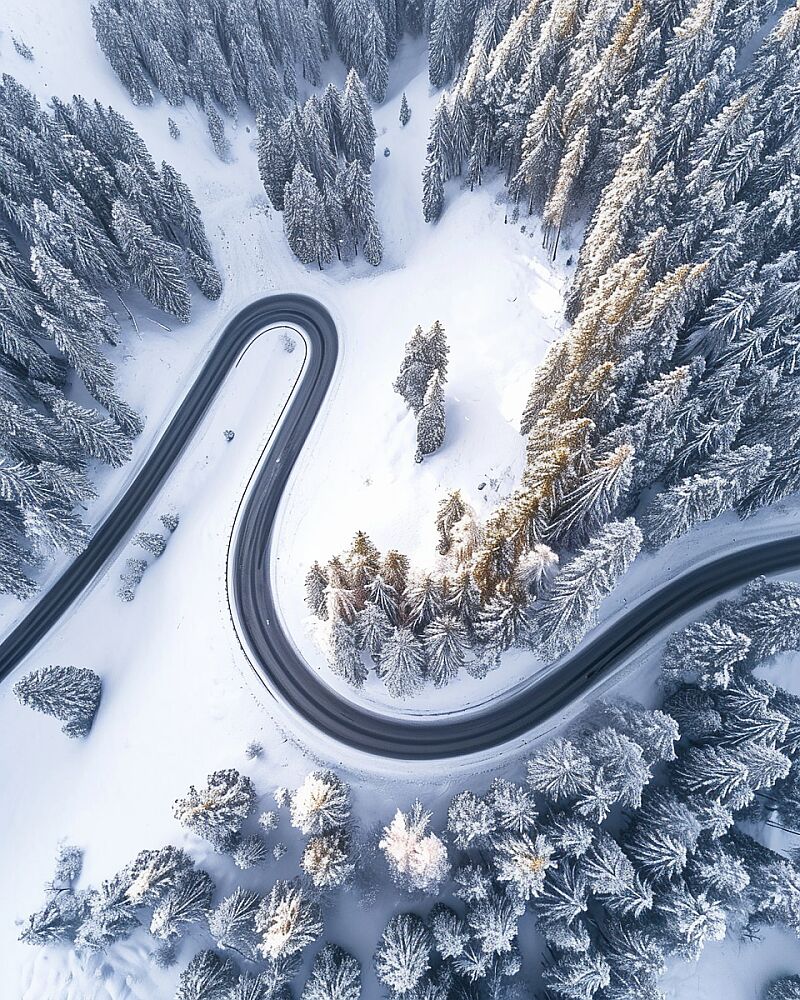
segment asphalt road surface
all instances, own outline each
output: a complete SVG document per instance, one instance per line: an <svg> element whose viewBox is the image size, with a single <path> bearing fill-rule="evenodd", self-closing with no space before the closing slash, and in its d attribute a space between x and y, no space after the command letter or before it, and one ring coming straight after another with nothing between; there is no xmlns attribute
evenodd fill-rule
<svg viewBox="0 0 800 1000"><path fill-rule="evenodd" d="M284 323L302 329L306 336L306 363L280 424L269 443L240 510L229 558L229 599L245 653L270 694L330 738L362 752L402 760L434 760L490 751L518 738L552 718L601 679L621 667L642 644L705 601L758 575L800 569L800 537L790 536L761 544L745 546L669 580L596 634L579 649L539 673L522 692L491 704L480 712L429 719L391 718L353 704L334 690L302 659L281 627L269 581L275 519L287 481L330 385L338 350L337 330L328 312L312 298L289 294L266 297L246 307L229 323L192 388L129 489L101 525L85 551L69 567L0 646L0 679L25 657L58 620L129 534L189 441L219 387L248 344L267 327Z"/></svg>

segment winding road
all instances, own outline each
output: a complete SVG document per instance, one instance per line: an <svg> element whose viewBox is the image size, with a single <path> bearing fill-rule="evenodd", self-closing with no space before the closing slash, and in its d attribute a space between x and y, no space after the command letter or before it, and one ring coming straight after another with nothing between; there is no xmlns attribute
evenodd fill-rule
<svg viewBox="0 0 800 1000"><path fill-rule="evenodd" d="M305 366L241 503L229 551L229 603L244 652L271 695L327 736L360 752L402 760L440 760L489 751L515 740L560 712L599 680L612 674L646 641L702 603L758 575L800 569L800 536L793 535L756 545L744 546L669 580L596 634L576 651L536 674L523 689L474 713L427 719L392 718L354 704L333 689L303 660L282 628L270 584L270 562L277 511L290 474L321 406L333 376L338 352L337 330L324 306L305 296L286 294L265 297L245 307L226 327L191 389L128 490L99 527L89 544L0 645L0 679L9 673L43 638L126 539L185 448L229 371L236 365L246 347L266 328L286 324L304 332L306 352Z"/></svg>

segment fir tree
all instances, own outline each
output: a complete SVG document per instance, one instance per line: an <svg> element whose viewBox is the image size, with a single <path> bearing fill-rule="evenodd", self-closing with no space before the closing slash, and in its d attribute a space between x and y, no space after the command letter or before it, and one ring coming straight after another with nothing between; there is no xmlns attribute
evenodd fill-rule
<svg viewBox="0 0 800 1000"><path fill-rule="evenodd" d="M131 206L119 200L113 203L113 222L114 232L136 283L146 298L159 308L173 315L183 322L188 322L190 310L190 298L184 277L177 256L169 244L159 239L153 231Z"/></svg>
<svg viewBox="0 0 800 1000"><path fill-rule="evenodd" d="M349 821L351 804L349 787L333 771L313 771L308 774L303 783L291 796L290 804L292 825L299 829L304 834L319 835L345 828Z"/></svg>
<svg viewBox="0 0 800 1000"><path fill-rule="evenodd" d="M235 967L230 961L212 950L203 950L194 956L180 978L179 986L175 995L176 1000L222 1000L234 986L236 979Z"/></svg>
<svg viewBox="0 0 800 1000"><path fill-rule="evenodd" d="M359 160L367 170L374 160L376 132L371 112L363 85L355 70L351 69L347 77L341 103L341 123L343 151L348 161Z"/></svg>
<svg viewBox="0 0 800 1000"><path fill-rule="evenodd" d="M226 851L233 845L254 805L255 794L251 780L234 769L216 771L208 777L207 785L199 791L192 785L184 798L176 801L174 808L174 816L183 825L208 841L219 851Z"/></svg>
<svg viewBox="0 0 800 1000"><path fill-rule="evenodd" d="M425 666L425 657L424 648L418 637L409 628L395 628L383 645L380 663L380 674L391 696L397 698L406 698L419 692L424 684Z"/></svg>
<svg viewBox="0 0 800 1000"><path fill-rule="evenodd" d="M405 92L403 92L401 98L400 110L399 115L399 120L402 127L406 126L410 120L411 116L411 111L409 107Z"/></svg>
<svg viewBox="0 0 800 1000"><path fill-rule="evenodd" d="M255 917L255 926L260 936L258 948L264 958L279 959L299 953L315 940L323 929L318 906L309 896L298 880L291 882L279 880L273 886L268 897L263 900Z"/></svg>
<svg viewBox="0 0 800 1000"><path fill-rule="evenodd" d="M414 461L421 462L425 456L433 454L441 447L445 433L445 419L444 394L441 374L435 369L427 385L422 407L418 415L417 434L417 448Z"/></svg>
<svg viewBox="0 0 800 1000"><path fill-rule="evenodd" d="M14 685L14 692L20 703L42 713L54 716L64 723L63 732L72 737L84 736L88 734L100 703L101 693L101 681L98 675L85 668L50 666L28 674Z"/></svg>
<svg viewBox="0 0 800 1000"><path fill-rule="evenodd" d="M360 963L351 955L336 945L326 944L316 955L310 976L305 985L300 1000L360 1000L362 992Z"/></svg>
<svg viewBox="0 0 800 1000"><path fill-rule="evenodd" d="M260 898L256 892L238 887L209 914L208 923L210 932L219 948L230 948L242 953L248 957L255 957L255 947L257 938L255 928L255 917L260 905Z"/></svg>
<svg viewBox="0 0 800 1000"><path fill-rule="evenodd" d="M409 994L418 987L430 968L430 958L431 940L430 935L421 919L412 913L400 913L393 917L386 926L375 954L375 968L377 976L381 983L390 990L399 995Z"/></svg>

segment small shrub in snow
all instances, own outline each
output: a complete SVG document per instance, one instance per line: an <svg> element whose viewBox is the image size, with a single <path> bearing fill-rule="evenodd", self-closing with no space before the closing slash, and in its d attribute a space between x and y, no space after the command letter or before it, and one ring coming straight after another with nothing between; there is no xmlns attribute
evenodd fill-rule
<svg viewBox="0 0 800 1000"><path fill-rule="evenodd" d="M257 741L251 741L245 749L245 755L248 760L252 760L261 757L264 751L263 745Z"/></svg>
<svg viewBox="0 0 800 1000"><path fill-rule="evenodd" d="M275 861L280 861L283 856L287 853L287 848L285 844L281 842L277 842L273 847L272 854Z"/></svg>
<svg viewBox="0 0 800 1000"><path fill-rule="evenodd" d="M232 851L232 857L237 867L242 870L248 870L256 867L266 862L270 856L270 851L264 838L256 834L242 840Z"/></svg>
<svg viewBox="0 0 800 1000"><path fill-rule="evenodd" d="M278 817L274 810L262 812L258 818L258 824L264 832L268 833L276 829L278 824Z"/></svg>
<svg viewBox="0 0 800 1000"><path fill-rule="evenodd" d="M173 511L174 512L168 512L160 516L159 520L167 532L168 531L171 535L178 528L180 521L180 517L178 513Z"/></svg>
<svg viewBox="0 0 800 1000"><path fill-rule="evenodd" d="M54 716L64 723L62 731L70 737L86 736L90 730L101 699L101 680L97 674L86 668L52 665L28 674L14 685L14 693L21 704L48 715Z"/></svg>
<svg viewBox="0 0 800 1000"><path fill-rule="evenodd" d="M399 116L399 120L402 127L406 126L410 120L411 112L405 92L402 93Z"/></svg>
<svg viewBox="0 0 800 1000"><path fill-rule="evenodd" d="M14 35L12 35L12 41L15 51L24 59L28 61L34 61L34 55L32 49L23 41Z"/></svg>
<svg viewBox="0 0 800 1000"><path fill-rule="evenodd" d="M229 443L233 441L235 436L235 432L230 429L225 429L223 437L224 435L225 441Z"/></svg>
<svg viewBox="0 0 800 1000"><path fill-rule="evenodd" d="M178 141L176 140L180 139L181 133L180 129L176 122L170 117L168 120L168 125L169 133L172 139Z"/></svg>
<svg viewBox="0 0 800 1000"><path fill-rule="evenodd" d="M125 602L132 602L135 596L135 592L143 577L148 565L145 560L136 558L130 558L126 560L126 569L120 576L122 583L117 592L118 597Z"/></svg>

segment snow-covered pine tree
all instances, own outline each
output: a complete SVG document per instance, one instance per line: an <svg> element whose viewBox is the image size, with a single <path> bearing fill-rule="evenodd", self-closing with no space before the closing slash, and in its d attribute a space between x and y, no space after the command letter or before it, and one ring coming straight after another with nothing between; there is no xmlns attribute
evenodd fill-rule
<svg viewBox="0 0 800 1000"><path fill-rule="evenodd" d="M260 905L260 896L254 891L238 887L229 896L225 897L208 916L209 932L219 948L235 950L242 953L247 957L255 958L255 947L257 939L255 927L255 917Z"/></svg>
<svg viewBox="0 0 800 1000"><path fill-rule="evenodd" d="M319 835L347 828L350 819L351 799L349 786L331 770L317 770L309 773L300 787L291 794L290 805L292 825L306 835Z"/></svg>
<svg viewBox="0 0 800 1000"><path fill-rule="evenodd" d="M548 656L554 658L571 649L593 625L599 605L633 561L641 545L642 533L632 518L609 522L572 561L566 564L556 579L548 599L544 602L537 620L543 649Z"/></svg>
<svg viewBox="0 0 800 1000"><path fill-rule="evenodd" d="M300 1000L360 1000L362 995L361 966L357 959L335 944L327 944L316 954L310 975L303 989Z"/></svg>
<svg viewBox="0 0 800 1000"><path fill-rule="evenodd" d="M99 675L88 669L69 666L50 666L32 672L15 683L14 692L20 703L42 713L54 716L64 723L63 732L72 737L86 736L90 730L101 699L101 681Z"/></svg>
<svg viewBox="0 0 800 1000"><path fill-rule="evenodd" d="M397 698L406 698L419 692L424 684L426 668L424 645L411 629L403 627L395 628L383 644L380 663L380 675L391 696Z"/></svg>
<svg viewBox="0 0 800 1000"><path fill-rule="evenodd" d="M402 92L399 116L401 127L405 127L411 119L411 112L405 92Z"/></svg>
<svg viewBox="0 0 800 1000"><path fill-rule="evenodd" d="M416 800L407 812L398 809L391 823L384 828L378 846L383 851L393 879L400 885L410 891L420 890L434 893L450 872L447 848L440 838L430 830L431 813L423 809L422 803Z"/></svg>
<svg viewBox="0 0 800 1000"><path fill-rule="evenodd" d="M375 954L375 971L380 982L391 991L401 996L409 994L419 986L430 968L430 953L432 942L429 932L420 918L413 913L400 913L391 918L384 931Z"/></svg>
<svg viewBox="0 0 800 1000"><path fill-rule="evenodd" d="M347 77L341 101L341 127L343 151L347 161L360 160L365 169L369 169L374 160L376 132L371 111L364 87L358 74L355 69L351 69Z"/></svg>
<svg viewBox="0 0 800 1000"><path fill-rule="evenodd" d="M210 949L199 952L192 958L187 967L181 974L175 1000L210 1000L223 997L233 988L236 982L236 969L232 962Z"/></svg>
<svg viewBox="0 0 800 1000"><path fill-rule="evenodd" d="M209 774L205 788L198 790L192 785L184 798L176 800L173 813L180 823L202 838L207 840L220 852L228 851L235 843L243 826L255 803L255 792L251 780L234 769L226 769Z"/></svg>
<svg viewBox="0 0 800 1000"><path fill-rule="evenodd" d="M184 933L187 926L204 919L211 906L211 901L215 886L213 881L206 871L198 870L189 870L180 877L176 884L155 906L150 925L150 932L156 937L166 941L174 939Z"/></svg>
<svg viewBox="0 0 800 1000"><path fill-rule="evenodd" d="M350 880L354 870L349 836L341 830L312 837L307 842L301 858L301 868L317 889L332 889L342 886Z"/></svg>
<svg viewBox="0 0 800 1000"><path fill-rule="evenodd" d="M259 936L258 950L264 958L276 960L300 953L318 937L322 930L322 923L319 908L299 880L290 881L278 880L273 886L269 895L261 903L255 919L255 926Z"/></svg>
<svg viewBox="0 0 800 1000"><path fill-rule="evenodd" d="M417 447L415 455L415 462L421 462L423 458L436 452L441 446L444 439L446 426L443 383L442 377L437 369L432 374L426 388L422 407L418 415L417 432Z"/></svg>
<svg viewBox="0 0 800 1000"><path fill-rule="evenodd" d="M284 200L284 231L291 249L303 264L317 263L319 270L332 259L334 248L334 238L324 206L322 195L312 175L301 163L295 166L291 181L285 185Z"/></svg>
<svg viewBox="0 0 800 1000"><path fill-rule="evenodd" d="M118 199L113 206L113 230L136 284L146 298L160 309L171 314L183 322L188 322L190 313L190 297L183 272L176 253L170 245L158 237L132 206Z"/></svg>
<svg viewBox="0 0 800 1000"><path fill-rule="evenodd" d="M207 97L204 102L207 120L207 127L215 153L224 162L228 162L231 154L230 143L225 133L225 125L211 98Z"/></svg>

